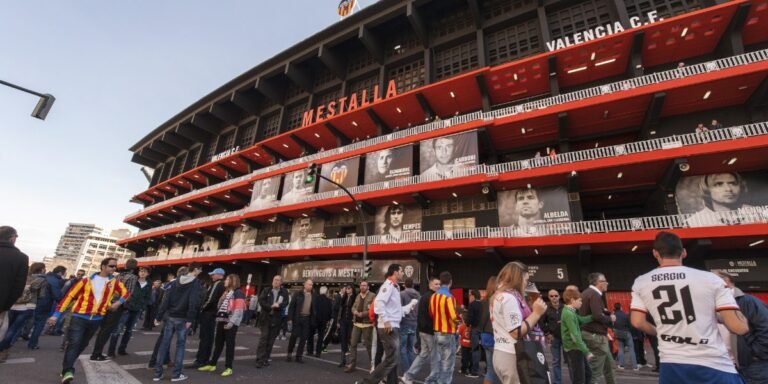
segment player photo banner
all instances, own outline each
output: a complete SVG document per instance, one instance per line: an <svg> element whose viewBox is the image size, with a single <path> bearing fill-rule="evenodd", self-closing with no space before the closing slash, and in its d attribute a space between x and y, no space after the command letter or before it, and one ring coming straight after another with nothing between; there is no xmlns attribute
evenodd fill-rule
<svg viewBox="0 0 768 384"><path fill-rule="evenodd" d="M302 249L314 246L317 242L324 240L324 228L325 222L323 219L315 217L303 217L294 219L291 232L291 249Z"/></svg>
<svg viewBox="0 0 768 384"><path fill-rule="evenodd" d="M306 184L305 182L307 171L307 169L303 169L285 175L283 182L283 189L282 196L280 200L282 204L288 204L300 202L304 198L312 194L314 190L314 183Z"/></svg>
<svg viewBox="0 0 768 384"><path fill-rule="evenodd" d="M413 175L413 144L399 147L381 150L367 154L366 158L364 183L369 184L409 177Z"/></svg>
<svg viewBox="0 0 768 384"><path fill-rule="evenodd" d="M354 157L334 162L323 164L321 168L321 175L330 179L342 185L347 188L353 187L358 185L358 177L359 173L360 157ZM319 192L326 192L335 190L340 188L324 179L320 179Z"/></svg>
<svg viewBox="0 0 768 384"><path fill-rule="evenodd" d="M522 235L536 235L536 225L555 223L566 223L571 221L571 214L568 199L568 194L565 187L548 187L544 188L518 189L498 192L498 200L499 222L500 226L511 227L520 230Z"/></svg>
<svg viewBox="0 0 768 384"><path fill-rule="evenodd" d="M678 209L678 213L691 215L686 219L687 224L692 227L746 224L768 219L767 212L762 212L758 207L768 205L768 176L765 172L742 174L729 172L683 177L677 184L675 192L675 198Z"/></svg>
<svg viewBox="0 0 768 384"><path fill-rule="evenodd" d="M374 221L376 235L383 235L382 243L396 243L413 241L417 239L421 229L422 214L421 209L418 205L399 205L379 206Z"/></svg>
<svg viewBox="0 0 768 384"><path fill-rule="evenodd" d="M420 142L420 175L429 177L440 178L452 177L455 173L463 168L474 166L478 164L478 144L477 131L471 131L462 133L425 140Z"/></svg>
<svg viewBox="0 0 768 384"><path fill-rule="evenodd" d="M230 249L241 249L246 247L255 245L256 240L258 232L256 228L246 225L245 226L241 225L234 232L231 240Z"/></svg>
<svg viewBox="0 0 768 384"><path fill-rule="evenodd" d="M277 197L280 184L280 175L255 181L252 188L252 197L250 205L251 209L265 209L275 207L277 204Z"/></svg>

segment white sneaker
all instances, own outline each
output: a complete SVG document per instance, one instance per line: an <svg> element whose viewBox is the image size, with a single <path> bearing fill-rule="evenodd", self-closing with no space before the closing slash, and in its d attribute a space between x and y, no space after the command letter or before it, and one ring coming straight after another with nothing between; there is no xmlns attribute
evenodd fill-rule
<svg viewBox="0 0 768 384"><path fill-rule="evenodd" d="M413 384L413 381L409 379L408 379L404 376L400 378L400 382L403 384Z"/></svg>
<svg viewBox="0 0 768 384"><path fill-rule="evenodd" d="M617 365L617 368L622 370L625 368L621 365Z"/></svg>
<svg viewBox="0 0 768 384"><path fill-rule="evenodd" d="M188 377L182 373L178 376L171 379L172 383L173 382L183 381L187 379Z"/></svg>

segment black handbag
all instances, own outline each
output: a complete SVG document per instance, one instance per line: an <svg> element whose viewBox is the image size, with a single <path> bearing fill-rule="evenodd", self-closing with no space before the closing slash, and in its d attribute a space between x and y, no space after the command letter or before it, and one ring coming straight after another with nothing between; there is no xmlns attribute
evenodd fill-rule
<svg viewBox="0 0 768 384"><path fill-rule="evenodd" d="M545 358L543 346L540 342L529 340L525 337L515 342L516 359L518 374L521 384L550 384L550 374L548 369L548 365ZM524 319L524 322L530 331L531 328Z"/></svg>

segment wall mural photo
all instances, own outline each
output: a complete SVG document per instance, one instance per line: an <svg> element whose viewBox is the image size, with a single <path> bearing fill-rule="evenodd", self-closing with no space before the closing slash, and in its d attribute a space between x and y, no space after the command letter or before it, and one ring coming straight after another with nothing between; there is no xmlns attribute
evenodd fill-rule
<svg viewBox="0 0 768 384"><path fill-rule="evenodd" d="M534 236L537 232L537 225L572 221L568 200L568 194L565 187L549 187L537 189L518 189L498 192L499 225L505 227L510 227L517 230L524 236Z"/></svg>
<svg viewBox="0 0 768 384"><path fill-rule="evenodd" d="M757 207L768 205L768 174L763 172L755 173L741 174L734 172L684 177L678 183L674 192L679 214L690 214L686 221L690 227L747 224L760 220L767 212L763 212ZM718 213L728 211L735 213L724 217Z"/></svg>

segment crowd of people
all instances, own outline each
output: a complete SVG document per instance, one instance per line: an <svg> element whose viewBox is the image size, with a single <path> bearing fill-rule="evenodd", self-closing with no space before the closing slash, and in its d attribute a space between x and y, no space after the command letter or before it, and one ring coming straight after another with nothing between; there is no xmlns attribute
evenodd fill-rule
<svg viewBox="0 0 768 384"><path fill-rule="evenodd" d="M202 372L216 372L222 352L225 356L222 377L232 376L238 328L255 319L260 331L255 368L268 369L274 344L281 333L290 332L286 362L303 363L303 353L319 357L333 339L339 341L342 353L338 367L351 374L361 368L369 373L357 383L410 384L426 373L425 383L451 383L456 373L457 352L461 354L459 374L482 379L484 383L562 383L562 368L567 365L571 383L616 383L615 369L637 369L646 364L644 348L646 337L653 350L660 383L768 383L768 306L735 287L732 276L720 271L716 274L682 266L686 255L681 240L673 233L659 232L652 251L659 267L635 279L629 311L616 302L609 311L606 298L609 283L603 273L588 274L588 287L567 286L562 292L551 288L543 298L530 279L526 265L518 261L507 263L496 276L489 277L485 291L470 289L467 303L458 302L452 291L453 277L447 270L425 282L428 288L421 294L399 264L391 264L377 293L372 292L367 281L346 285L334 296L324 286L316 290L312 280L305 280L302 289L290 295L279 274L257 295L244 288L239 276L217 268L209 273L209 279L198 278L204 269L198 262L179 268L166 284L148 281L150 270L129 259L119 274L115 258L104 258L97 273L65 280L66 270L56 269L46 275L43 263L33 263L13 245L18 235L12 227L0 227L0 283L0 358L7 359L9 349L18 338L29 334L29 349L37 348L37 337L46 329L63 334L62 384L74 380L75 362L96 336L90 361L102 362L126 353L134 326L143 314L145 329L162 326L148 366L154 370L154 382L164 379L164 367L172 367L171 381L185 381L184 356L187 337L197 329L200 341L193 367ZM363 358L357 353L361 341L367 356ZM544 348L551 350L550 361L545 360Z"/></svg>

